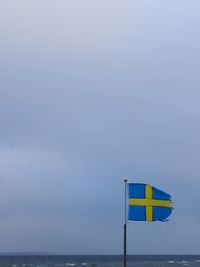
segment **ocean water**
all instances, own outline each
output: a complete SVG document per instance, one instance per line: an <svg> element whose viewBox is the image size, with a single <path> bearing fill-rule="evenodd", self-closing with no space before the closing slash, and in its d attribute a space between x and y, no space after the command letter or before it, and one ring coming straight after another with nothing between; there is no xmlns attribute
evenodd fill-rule
<svg viewBox="0 0 200 267"><path fill-rule="evenodd" d="M77 256L56 256L50 255L52 256L0 256L0 267L68 267L85 267L83 266L90 267L123 267L123 256ZM128 256L128 260L127 267L179 267L200 266L200 256L191 256L187 255L183 256L176 255L170 256L163 255L155 256Z"/></svg>

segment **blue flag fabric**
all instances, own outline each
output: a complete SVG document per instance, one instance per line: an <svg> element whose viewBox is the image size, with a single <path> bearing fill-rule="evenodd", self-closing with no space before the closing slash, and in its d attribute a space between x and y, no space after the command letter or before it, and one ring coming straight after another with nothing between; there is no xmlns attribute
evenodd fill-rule
<svg viewBox="0 0 200 267"><path fill-rule="evenodd" d="M169 216L171 213L173 208L172 205L171 197L169 194L162 191L148 184L133 183L129 183L128 185L129 201L129 213L128 218L129 220L138 221L166 221Z"/></svg>

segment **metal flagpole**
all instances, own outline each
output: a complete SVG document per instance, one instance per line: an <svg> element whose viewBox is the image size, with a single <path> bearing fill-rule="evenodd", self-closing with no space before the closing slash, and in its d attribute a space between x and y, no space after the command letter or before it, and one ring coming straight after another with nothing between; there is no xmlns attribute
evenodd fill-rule
<svg viewBox="0 0 200 267"><path fill-rule="evenodd" d="M127 267L127 180L128 179L124 178L125 188L125 216L124 220L125 218L124 229L124 267Z"/></svg>

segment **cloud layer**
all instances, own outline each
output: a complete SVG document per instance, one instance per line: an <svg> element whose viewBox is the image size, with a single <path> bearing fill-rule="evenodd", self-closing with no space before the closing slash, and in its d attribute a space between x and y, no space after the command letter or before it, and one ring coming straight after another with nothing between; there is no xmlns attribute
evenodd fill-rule
<svg viewBox="0 0 200 267"><path fill-rule="evenodd" d="M0 233L3 241L0 245L0 252L23 251L45 251L72 254L113 254L122 252L123 238L122 234L124 199L123 177L127 176L130 182L148 182L172 194L175 210L170 222L163 224L130 223L128 227L128 241L129 253L198 253L199 227L199 210L198 203L200 143L199 73L200 61L199 14L200 2L174 1L161 2L157 0L150 1L62 1L25 1L21 0L16 3L3 2L0 14L0 120L1 124L0 139L0 210L1 214Z"/></svg>

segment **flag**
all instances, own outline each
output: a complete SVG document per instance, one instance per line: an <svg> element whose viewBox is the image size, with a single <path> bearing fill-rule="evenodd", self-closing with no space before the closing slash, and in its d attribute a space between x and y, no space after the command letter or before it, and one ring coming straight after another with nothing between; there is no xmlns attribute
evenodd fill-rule
<svg viewBox="0 0 200 267"><path fill-rule="evenodd" d="M171 213L173 208L172 205L171 196L167 193L156 188L148 184L133 183L129 183L128 186L129 200L128 205L129 203L129 213L128 218L129 220L138 221L166 221L169 216Z"/></svg>

